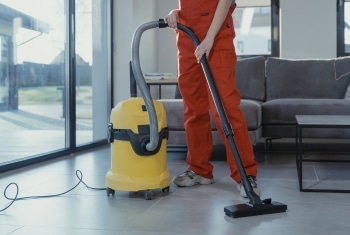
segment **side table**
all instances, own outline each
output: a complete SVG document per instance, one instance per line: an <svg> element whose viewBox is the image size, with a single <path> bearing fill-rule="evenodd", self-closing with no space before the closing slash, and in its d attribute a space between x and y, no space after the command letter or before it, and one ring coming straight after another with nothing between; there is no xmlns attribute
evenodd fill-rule
<svg viewBox="0 0 350 235"><path fill-rule="evenodd" d="M307 189L303 188L302 167L302 163L307 161L320 162L325 162L323 161L332 162L350 162L350 160L340 160L308 159L303 159L303 129L308 128L350 128L350 115L296 115L296 163L298 176L299 186L300 191L307 192L344 192L349 193L350 190L326 189Z"/></svg>
<svg viewBox="0 0 350 235"><path fill-rule="evenodd" d="M154 85L158 86L158 89L159 99L161 99L161 87L164 85L178 85L178 81L177 77L167 77L169 78L162 77L158 79L150 79L146 77L145 81L148 87L150 88L150 86Z"/></svg>

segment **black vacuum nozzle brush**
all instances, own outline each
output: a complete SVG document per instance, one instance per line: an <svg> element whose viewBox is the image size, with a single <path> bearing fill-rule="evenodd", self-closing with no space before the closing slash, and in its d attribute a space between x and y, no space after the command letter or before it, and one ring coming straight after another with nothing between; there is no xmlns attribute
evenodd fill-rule
<svg viewBox="0 0 350 235"><path fill-rule="evenodd" d="M270 198L262 200L260 198L254 191L247 177L239 154L237 148L233 139L233 133L232 137L228 138L236 163L242 179L242 183L245 190L249 199L249 203L239 204L225 207L224 210L225 214L230 217L235 218L252 216L277 213L286 212L287 208L287 205L277 202L272 201Z"/></svg>
<svg viewBox="0 0 350 235"><path fill-rule="evenodd" d="M245 173L237 148L233 139L233 133L231 137L232 138L228 138L236 163L242 179L242 183L245 190L250 201L247 203L234 205L225 207L224 211L226 215L233 218L253 216L267 214L271 214L275 213L286 212L287 208L287 205L277 202L273 202L270 198L268 199L261 200L259 196L254 192L252 187Z"/></svg>
<svg viewBox="0 0 350 235"><path fill-rule="evenodd" d="M262 203L255 204L251 204L247 203L243 204L239 204L225 207L224 210L225 214L230 217L235 218L252 216L268 214L280 213L281 212L286 212L287 208L287 205L277 202L271 202L271 199L266 199L261 202Z"/></svg>

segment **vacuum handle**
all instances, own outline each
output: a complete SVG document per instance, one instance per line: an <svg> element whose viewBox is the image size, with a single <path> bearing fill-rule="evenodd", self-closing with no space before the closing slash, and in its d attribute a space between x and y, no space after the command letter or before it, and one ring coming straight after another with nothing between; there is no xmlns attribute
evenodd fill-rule
<svg viewBox="0 0 350 235"><path fill-rule="evenodd" d="M165 19L159 19L158 22L158 27L160 28L164 28L168 27L168 24L163 20Z"/></svg>

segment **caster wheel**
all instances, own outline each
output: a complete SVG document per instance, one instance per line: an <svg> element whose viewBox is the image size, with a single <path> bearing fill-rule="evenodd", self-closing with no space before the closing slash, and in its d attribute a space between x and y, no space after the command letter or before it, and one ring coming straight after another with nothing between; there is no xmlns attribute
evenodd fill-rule
<svg viewBox="0 0 350 235"><path fill-rule="evenodd" d="M162 192L165 193L169 193L170 189L169 185L168 187L162 189Z"/></svg>
<svg viewBox="0 0 350 235"><path fill-rule="evenodd" d="M145 196L145 200L152 200L153 199L153 195L152 191L148 190L147 190L144 195Z"/></svg>
<svg viewBox="0 0 350 235"><path fill-rule="evenodd" d="M107 188L106 192L107 190L107 196L111 196L109 195L115 196L115 190L111 189L112 188Z"/></svg>

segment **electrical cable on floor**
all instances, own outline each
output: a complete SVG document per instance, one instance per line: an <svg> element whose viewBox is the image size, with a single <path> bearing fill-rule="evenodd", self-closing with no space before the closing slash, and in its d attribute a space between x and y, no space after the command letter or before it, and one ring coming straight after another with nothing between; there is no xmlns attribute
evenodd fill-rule
<svg viewBox="0 0 350 235"><path fill-rule="evenodd" d="M19 188L17 184L13 182L7 185L5 189L3 194L6 199L10 201L9 204L2 209L0 209L0 213L4 211L10 207L15 201L32 199L47 198L52 197L56 197L61 196L70 192L76 188L79 184L84 184L87 189L96 190L106 190L106 188L101 188L91 187L86 184L83 180L83 175L81 171L80 170L76 170L75 174L79 180L79 182L74 186L68 190L64 192L56 194L46 195L30 196L22 197L18 197L19 192ZM11 197L7 196L7 191L10 186L12 186L13 184L16 188L16 192L14 197Z"/></svg>

